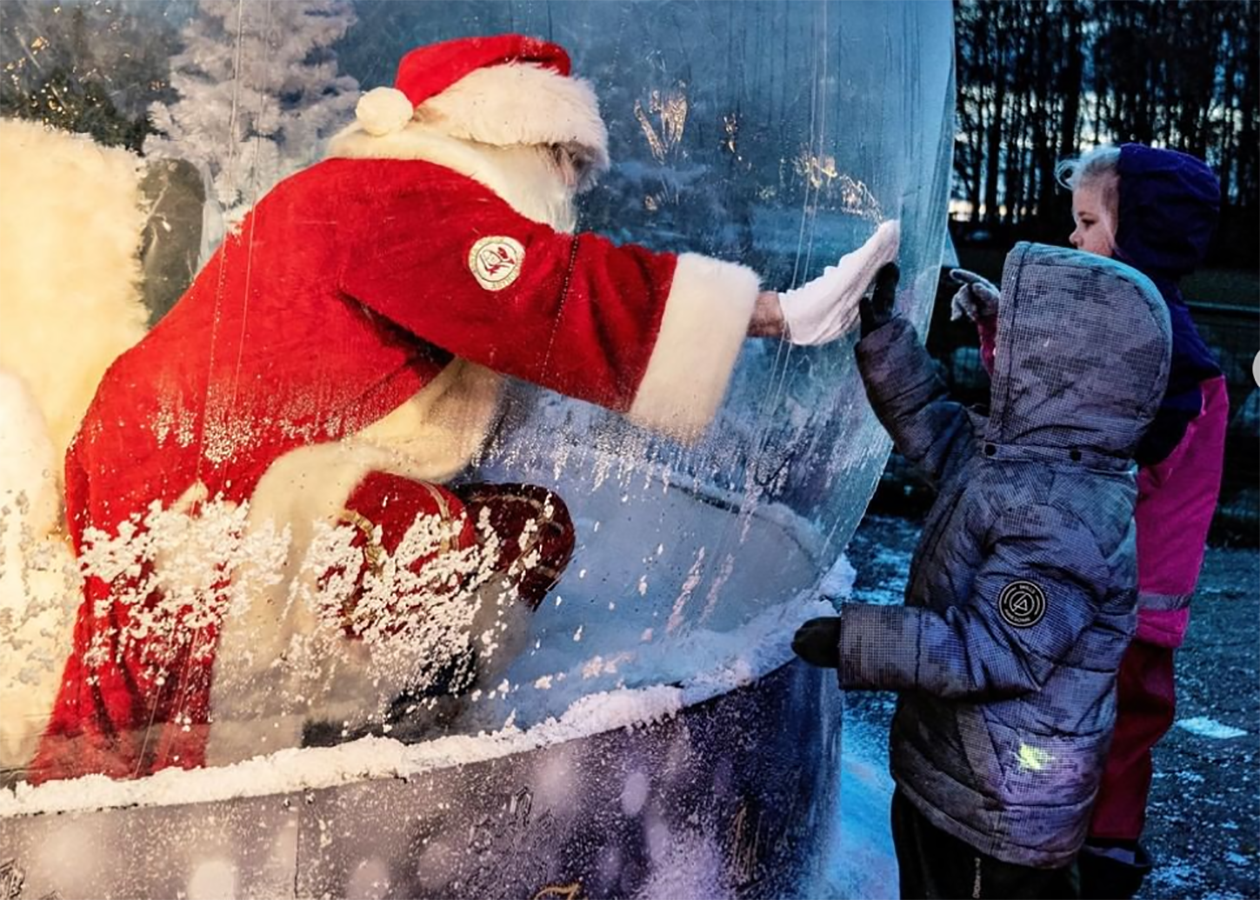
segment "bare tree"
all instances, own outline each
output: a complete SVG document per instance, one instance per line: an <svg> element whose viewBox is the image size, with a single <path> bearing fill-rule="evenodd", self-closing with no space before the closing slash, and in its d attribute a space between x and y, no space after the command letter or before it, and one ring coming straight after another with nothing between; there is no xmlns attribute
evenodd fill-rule
<svg viewBox="0 0 1260 900"><path fill-rule="evenodd" d="M1177 148L1204 158L1219 172L1233 241L1240 233L1255 243L1259 144L1257 137L1257 61L1260 57L1257 0L1119 2L1115 0L1049 0L1045 2L1002 2L998 0L955 0L958 73L956 195L970 202L974 221L1016 228L1029 237L1042 237L1050 221L1057 229L1066 215L1067 198L1053 180L1055 162L1098 143L1134 141Z"/></svg>

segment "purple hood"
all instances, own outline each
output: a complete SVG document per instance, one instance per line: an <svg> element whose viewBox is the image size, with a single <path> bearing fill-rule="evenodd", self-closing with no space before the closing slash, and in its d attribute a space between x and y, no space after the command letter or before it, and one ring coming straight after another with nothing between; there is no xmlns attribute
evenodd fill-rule
<svg viewBox="0 0 1260 900"><path fill-rule="evenodd" d="M1116 258L1138 269L1155 281L1174 285L1203 261L1217 224L1220 201L1220 184L1206 164L1193 156L1171 150L1153 148L1139 144L1124 144L1121 148L1119 163L1119 220Z"/></svg>
<svg viewBox="0 0 1260 900"><path fill-rule="evenodd" d="M1177 283L1202 263L1217 225L1221 187L1205 162L1184 153L1137 144L1123 144L1119 161L1119 214L1115 258L1139 270L1153 281L1169 307L1173 336L1173 356L1167 391L1157 418L1138 449L1137 458L1142 465L1152 465L1165 459L1184 437L1187 425L1201 413L1201 383L1223 373L1195 328Z"/></svg>

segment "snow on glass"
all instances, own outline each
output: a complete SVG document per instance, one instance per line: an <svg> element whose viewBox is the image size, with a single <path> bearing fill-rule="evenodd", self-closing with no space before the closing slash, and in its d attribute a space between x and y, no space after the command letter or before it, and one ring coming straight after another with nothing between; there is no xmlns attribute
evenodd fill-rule
<svg viewBox="0 0 1260 900"><path fill-rule="evenodd" d="M308 619L316 626L308 633L295 633L286 654L290 659L335 658L347 634L372 647L371 666L395 673L391 680L428 688L437 673L468 652L470 627L483 602L499 605L512 601L511 589L501 589L484 598L476 595L498 569L498 537L489 524L487 510L475 524L481 542L465 549L451 549L464 521L439 515L417 515L393 554L379 546L380 526L369 536L377 552L369 565L368 554L353 542L362 534L353 524L314 523L314 536L294 568L289 563L293 536L270 521L250 529L247 505L214 501L201 504L195 515L153 504L142 521L126 520L115 536L91 527L85 533L80 559L82 576L99 578L111 586L109 598L92 611L97 617L111 618L115 602L128 609L116 628L98 630L99 643L89 648L85 658L90 667L104 664L109 653L125 654L132 643L143 650L153 680L165 678L166 667L182 658L181 649L211 657L213 642L198 639L207 628L217 628L226 618L249 617L251 604L267 603L274 587L285 581L282 608L263 611L284 619ZM493 626L479 635L482 653L491 656L497 643ZM537 564L537 556L523 556L519 564L526 569Z"/></svg>

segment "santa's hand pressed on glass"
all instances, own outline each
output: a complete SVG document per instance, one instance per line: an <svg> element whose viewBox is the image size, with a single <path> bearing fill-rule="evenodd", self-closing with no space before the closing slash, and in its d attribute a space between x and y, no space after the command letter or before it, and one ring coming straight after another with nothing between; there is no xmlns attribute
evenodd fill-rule
<svg viewBox="0 0 1260 900"><path fill-rule="evenodd" d="M574 543L573 524L559 496L534 485L449 484L479 449L494 419L502 376L511 376L617 411L640 426L686 441L701 434L720 405L743 339L752 334L818 345L846 335L856 321L859 298L899 245L894 221L814 281L784 294L764 291L750 268L691 253L660 253L575 231L574 198L608 166L606 131L591 86L573 77L562 47L518 35L453 40L413 50L402 60L394 88L378 88L361 98L356 122L332 140L329 158L281 182L255 206L161 323L108 370L66 459L66 516L87 577L71 658L31 772L34 781L93 773L129 778L166 767L228 762L298 743L312 711L339 723L404 690L458 694L510 656L527 631L526 619L562 573Z"/></svg>

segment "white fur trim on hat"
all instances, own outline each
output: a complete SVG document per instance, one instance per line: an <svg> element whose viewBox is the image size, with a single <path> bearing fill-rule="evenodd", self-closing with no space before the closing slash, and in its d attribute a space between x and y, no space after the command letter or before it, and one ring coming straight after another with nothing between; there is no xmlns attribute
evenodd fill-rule
<svg viewBox="0 0 1260 900"><path fill-rule="evenodd" d="M553 70L531 64L507 64L476 70L416 108L415 118L454 137L499 146L553 144L567 147L589 169L600 173L608 168L607 132L593 87L585 80L563 76Z"/></svg>
<svg viewBox="0 0 1260 900"><path fill-rule="evenodd" d="M362 95L356 106L356 118L366 132L375 136L381 136L402 130L412 118L414 111L411 102L403 92L391 87L378 87Z"/></svg>

